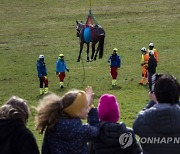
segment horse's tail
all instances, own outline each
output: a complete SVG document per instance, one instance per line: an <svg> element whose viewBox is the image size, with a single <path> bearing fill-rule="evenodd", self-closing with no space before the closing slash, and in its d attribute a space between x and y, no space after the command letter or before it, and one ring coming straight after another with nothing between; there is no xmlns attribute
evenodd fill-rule
<svg viewBox="0 0 180 154"><path fill-rule="evenodd" d="M104 41L105 35L101 35L103 36L100 36L99 45L99 58L100 60L103 56L104 50Z"/></svg>

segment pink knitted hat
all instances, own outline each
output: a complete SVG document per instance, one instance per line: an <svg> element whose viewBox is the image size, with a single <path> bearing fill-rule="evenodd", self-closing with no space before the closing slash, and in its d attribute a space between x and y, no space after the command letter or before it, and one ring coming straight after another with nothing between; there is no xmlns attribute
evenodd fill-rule
<svg viewBox="0 0 180 154"><path fill-rule="evenodd" d="M98 114L100 121L113 122L117 122L119 120L120 116L120 111L118 103L115 96L111 94L104 94L100 97L99 101L97 111L98 109Z"/></svg>

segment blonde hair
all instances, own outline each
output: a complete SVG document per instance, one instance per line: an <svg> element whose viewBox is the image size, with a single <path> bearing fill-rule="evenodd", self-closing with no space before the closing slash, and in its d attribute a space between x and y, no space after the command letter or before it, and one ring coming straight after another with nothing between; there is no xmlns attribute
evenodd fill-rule
<svg viewBox="0 0 180 154"><path fill-rule="evenodd" d="M27 124L28 118L29 118L30 110L26 102L27 102L27 101L23 99L16 96L12 96L0 109L0 118L3 119L20 119L25 123L23 124Z"/></svg>
<svg viewBox="0 0 180 154"><path fill-rule="evenodd" d="M73 90L68 92L62 97L60 97L53 93L46 96L41 100L40 101L38 106L37 109L38 114L37 115L35 119L36 121L36 129L39 130L39 133L42 134L46 128L49 129L53 127L57 122L60 119L64 117L70 117L64 112L64 108L65 108L71 105L77 96L77 95L79 91L77 90Z"/></svg>

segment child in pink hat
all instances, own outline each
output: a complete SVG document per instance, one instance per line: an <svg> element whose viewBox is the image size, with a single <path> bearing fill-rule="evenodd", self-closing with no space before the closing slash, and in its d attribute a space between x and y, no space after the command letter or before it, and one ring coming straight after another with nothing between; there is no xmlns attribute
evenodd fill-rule
<svg viewBox="0 0 180 154"><path fill-rule="evenodd" d="M119 120L120 114L119 104L118 103L115 96L110 94L105 94L101 96L99 100L98 106L97 110L98 108L98 114L100 121L110 122L114 122L115 123Z"/></svg>
<svg viewBox="0 0 180 154"><path fill-rule="evenodd" d="M135 135L132 129L127 127L126 126L123 122L118 123L118 122L120 118L120 111L119 104L115 96L111 94L103 94L99 99L97 110L98 110L98 114L100 122L100 133L99 138L89 144L89 154L110 154L114 153L129 154L141 154L141 150L139 145L136 140Z"/></svg>

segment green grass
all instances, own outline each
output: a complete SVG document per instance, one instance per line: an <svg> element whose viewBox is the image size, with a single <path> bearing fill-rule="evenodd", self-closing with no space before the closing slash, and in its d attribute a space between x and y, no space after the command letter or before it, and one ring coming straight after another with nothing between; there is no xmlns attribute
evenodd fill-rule
<svg viewBox="0 0 180 154"><path fill-rule="evenodd" d="M75 20L85 20L87 16L89 8L88 0L9 0L1 0L0 5L0 86L0 104L3 104L10 96L15 95L24 98L28 101L31 107L32 115L29 121L28 127L33 131L38 142L39 147L41 146L42 138L35 129L34 122L34 116L37 114L33 108L37 106L39 98L39 83L36 70L36 63L39 54L44 54L48 70L49 84L49 90L61 96L71 88L84 89L88 84L93 87L95 94L95 104L97 104L99 97L104 93L112 93L116 95L121 108L121 121L123 121L131 128L133 121L137 114L144 106L148 100L147 87L137 86L141 76L141 69L140 64L141 54L140 50L143 46L148 47L149 42L154 42L155 46L159 53L159 62L157 72L173 74L180 79L180 56L179 52L180 46L179 40L180 32L180 4L179 0L123 0L97 0L99 1L92 0L92 11L98 22L102 25L106 32L105 45L105 50L103 59L88 63L85 62L86 55L84 50L82 57L84 63L76 63L79 50L79 42L76 36L75 25ZM107 59L111 53L114 47L119 48L118 52L121 56L122 60L122 66L119 71L118 82L118 87L112 89L111 84L111 77L109 73L109 66ZM55 73L55 63L57 58L60 53L64 53L67 64L70 69L65 81L65 88L60 90L58 86L58 79ZM85 75L84 77L83 64L85 69Z"/></svg>

